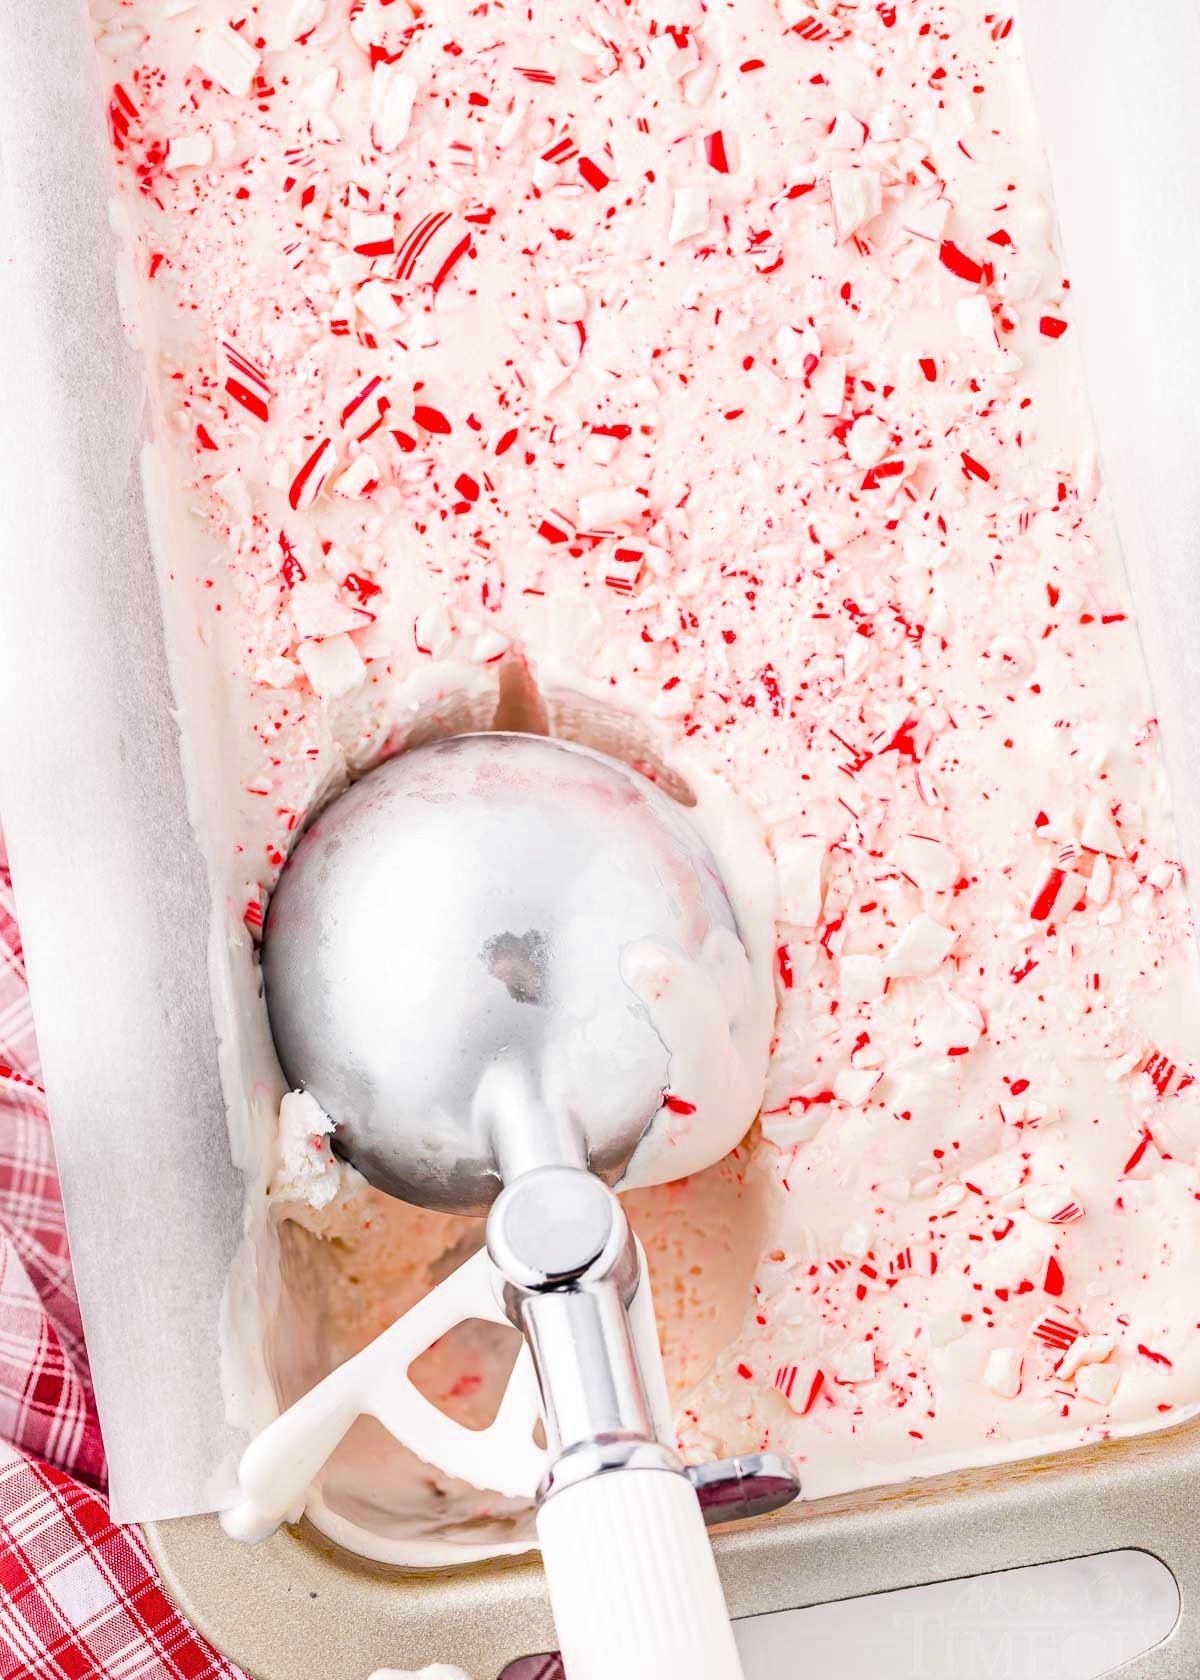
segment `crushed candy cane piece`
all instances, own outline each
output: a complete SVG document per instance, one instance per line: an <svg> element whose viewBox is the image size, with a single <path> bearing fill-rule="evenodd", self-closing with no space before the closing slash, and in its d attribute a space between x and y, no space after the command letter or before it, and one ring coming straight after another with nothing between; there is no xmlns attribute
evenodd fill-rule
<svg viewBox="0 0 1200 1680"><path fill-rule="evenodd" d="M1033 1183L1027 1186L1023 1194L1023 1206L1032 1217L1044 1223L1059 1225L1076 1223L1085 1217L1084 1210L1077 1200L1071 1186L1064 1184Z"/></svg>
<svg viewBox="0 0 1200 1680"><path fill-rule="evenodd" d="M824 1373L820 1367L811 1362L803 1365L786 1364L776 1368L773 1379L773 1387L782 1394L790 1407L798 1416L805 1416L811 1411L824 1385Z"/></svg>
<svg viewBox="0 0 1200 1680"><path fill-rule="evenodd" d="M214 149L211 134L202 131L187 135L173 136L169 143L164 167L170 172L188 168L205 167L211 163Z"/></svg>
<svg viewBox="0 0 1200 1680"><path fill-rule="evenodd" d="M839 992L849 1002L869 1002L883 996L887 977L884 964L880 959L867 954L840 956L838 970ZM815 925L816 917L812 923L798 921L798 925ZM819 904L816 911L819 918L820 908Z"/></svg>
<svg viewBox="0 0 1200 1680"><path fill-rule="evenodd" d="M321 640L301 641L297 648L297 658L313 690L321 699L336 699L348 693L360 685L366 674L365 664L349 634L341 634Z"/></svg>
<svg viewBox="0 0 1200 1680"><path fill-rule="evenodd" d="M1082 1367L1104 1362L1115 1349L1115 1338L1109 1335L1079 1335L1064 1354L1056 1374L1064 1380L1070 1380Z"/></svg>
<svg viewBox="0 0 1200 1680"><path fill-rule="evenodd" d="M930 837L915 835L903 835L892 848L889 856L899 869L921 890L939 893L949 892L958 878L959 869L958 861L953 852L943 843Z"/></svg>
<svg viewBox="0 0 1200 1680"><path fill-rule="evenodd" d="M892 978L924 977L933 974L948 955L957 940L956 933L922 912L910 921L890 951L885 962L886 973Z"/></svg>
<svg viewBox="0 0 1200 1680"><path fill-rule="evenodd" d="M392 152L398 149L409 133L418 83L399 64L381 61L375 64L372 74L370 103L371 139L376 148L383 152Z"/></svg>
<svg viewBox="0 0 1200 1680"><path fill-rule="evenodd" d="M830 171L830 193L836 239L839 244L844 243L878 216L882 208L882 179L877 170L866 167L836 167Z"/></svg>
<svg viewBox="0 0 1200 1680"><path fill-rule="evenodd" d="M948 1311L934 1311L926 1318L926 1332L931 1345L936 1348L945 1347L958 1340L966 1333L967 1326L963 1321L962 1314Z"/></svg>
<svg viewBox="0 0 1200 1680"><path fill-rule="evenodd" d="M1119 859L1126 855L1110 806L1098 799L1091 799L1081 832L1082 845L1089 850Z"/></svg>
<svg viewBox="0 0 1200 1680"><path fill-rule="evenodd" d="M709 200L707 192L700 188L687 187L676 189L673 196L671 217L668 234L669 244L675 245L696 237L706 231L709 219Z"/></svg>
<svg viewBox="0 0 1200 1680"><path fill-rule="evenodd" d="M389 286L383 280L371 279L360 286L355 294L355 307L372 325L384 329L395 326L403 317L403 312Z"/></svg>
<svg viewBox="0 0 1200 1680"><path fill-rule="evenodd" d="M564 283L548 288L546 294L547 309L552 319L561 323L573 324L582 321L586 312L586 297L582 287L575 283Z"/></svg>
<svg viewBox="0 0 1200 1680"><path fill-rule="evenodd" d="M1011 1346L1004 1346L993 1349L988 1355L983 1378L984 1384L992 1393L1004 1398L1014 1398L1021 1392L1022 1382L1023 1359L1019 1349Z"/></svg>
<svg viewBox="0 0 1200 1680"><path fill-rule="evenodd" d="M833 1373L836 1381L845 1384L865 1383L874 1380L876 1373L875 1351L872 1342L862 1341L845 1348L833 1360Z"/></svg>
<svg viewBox="0 0 1200 1680"><path fill-rule="evenodd" d="M862 1107L868 1100L882 1078L882 1070L847 1068L839 1071L833 1082L833 1091L838 1100L852 1107Z"/></svg>
<svg viewBox="0 0 1200 1680"><path fill-rule="evenodd" d="M250 93L262 56L241 34L226 23L203 31L195 45L195 64L230 95L243 96Z"/></svg>
<svg viewBox="0 0 1200 1680"><path fill-rule="evenodd" d="M776 837L774 844L782 918L796 927L815 927L820 919L823 901L823 868L827 847L823 837L784 832Z"/></svg>
<svg viewBox="0 0 1200 1680"><path fill-rule="evenodd" d="M1116 1361L1110 1360L1104 1363L1087 1365L1080 1369L1075 1378L1076 1391L1082 1397L1099 1405L1106 1406L1112 1402L1121 1379L1121 1369Z"/></svg>

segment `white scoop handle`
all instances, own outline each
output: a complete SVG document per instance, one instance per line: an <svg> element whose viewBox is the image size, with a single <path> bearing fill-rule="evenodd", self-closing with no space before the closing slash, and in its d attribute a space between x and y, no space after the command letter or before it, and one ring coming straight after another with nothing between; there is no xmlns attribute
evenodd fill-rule
<svg viewBox="0 0 1200 1680"><path fill-rule="evenodd" d="M567 1680L743 1680L741 1667L711 1547L696 1493L684 1475L658 1469L622 1469L596 1476L553 1494L538 1511L537 1532Z"/></svg>

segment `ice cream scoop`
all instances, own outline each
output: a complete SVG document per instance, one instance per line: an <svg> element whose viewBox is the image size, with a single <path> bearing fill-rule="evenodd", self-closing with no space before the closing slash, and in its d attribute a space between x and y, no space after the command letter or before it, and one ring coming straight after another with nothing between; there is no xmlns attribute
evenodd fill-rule
<svg viewBox="0 0 1200 1680"><path fill-rule="evenodd" d="M318 814L294 851L270 904L262 952L266 997L276 1048L289 1083L310 1091L336 1124L334 1147L376 1186L409 1202L447 1211L484 1213L505 1183L532 1166L586 1166L610 1183L621 1180L653 1126L686 1140L659 1176L676 1177L720 1158L744 1133L756 1109L765 1068L738 1113L729 1113L724 1065L743 1055L735 1039L739 994L748 966L731 903L711 853L680 806L645 778L588 749L536 736L496 733L453 738L391 759ZM673 1069L715 1066L702 1089L672 1090Z"/></svg>
<svg viewBox="0 0 1200 1680"><path fill-rule="evenodd" d="M487 1264L502 1313L524 1333L537 1377L547 1447L537 1528L569 1679L733 1680L740 1672L698 1495L668 1439L661 1362L638 1249L614 1190L643 1156L662 1178L717 1160L751 1123L758 1099L737 1034L749 966L732 904L710 851L679 804L627 767L587 749L535 736L498 733L455 738L399 756L370 773L314 820L285 869L266 920L263 963L267 1008L286 1077L312 1094L335 1123L334 1147L380 1189L432 1209L487 1212ZM701 1478L705 1498L729 1515L769 1507L796 1492L788 1467L729 1461ZM345 1396L321 1426L333 1440L352 1398L340 1371ZM375 1416L398 1415L397 1401L372 1389ZM690 1083L686 1096L673 1088L680 1067Z"/></svg>

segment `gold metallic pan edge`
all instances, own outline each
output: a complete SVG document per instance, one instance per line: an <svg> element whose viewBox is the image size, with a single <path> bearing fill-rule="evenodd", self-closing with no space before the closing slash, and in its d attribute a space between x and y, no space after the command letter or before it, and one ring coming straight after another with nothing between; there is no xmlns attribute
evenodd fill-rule
<svg viewBox="0 0 1200 1680"><path fill-rule="evenodd" d="M1180 1589L1181 1615L1171 1636L1118 1671L1123 1680L1194 1680L1200 1672L1200 1424L1200 1419L1165 1432L987 1470L952 1475L811 1504L717 1536L714 1546L732 1615L745 1616L1124 1547L1149 1551L1171 1568ZM253 1548L228 1540L213 1516L147 1524L146 1537L170 1597L207 1638L258 1680L364 1680L377 1666L419 1667L437 1661L459 1663L477 1680L493 1680L519 1656L553 1647L554 1636L539 1563L532 1557L449 1570L400 1572L349 1555L303 1524Z"/></svg>

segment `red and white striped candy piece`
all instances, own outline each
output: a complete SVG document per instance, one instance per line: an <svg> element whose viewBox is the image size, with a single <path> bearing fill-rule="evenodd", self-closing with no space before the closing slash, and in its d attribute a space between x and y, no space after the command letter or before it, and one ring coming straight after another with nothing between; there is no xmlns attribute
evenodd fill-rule
<svg viewBox="0 0 1200 1680"><path fill-rule="evenodd" d="M776 1368L773 1380L773 1387L782 1393L789 1406L797 1415L804 1416L811 1410L821 1392L825 1382L824 1371L812 1361L802 1365L785 1364Z"/></svg>
<svg viewBox="0 0 1200 1680"><path fill-rule="evenodd" d="M340 428L351 438L362 441L369 437L384 423L390 404L383 378L376 374L357 387L350 396L341 411L339 419Z"/></svg>
<svg viewBox="0 0 1200 1680"><path fill-rule="evenodd" d="M1085 1217L1084 1209L1078 1202L1071 1187L1066 1184L1035 1183L1027 1186L1023 1193L1023 1204L1027 1212L1034 1218L1044 1223L1059 1225L1076 1223Z"/></svg>
<svg viewBox="0 0 1200 1680"><path fill-rule="evenodd" d="M395 276L398 281L430 286L436 293L459 261L471 248L471 236L449 210L429 212L402 230L399 238Z"/></svg>
<svg viewBox="0 0 1200 1680"><path fill-rule="evenodd" d="M392 214L385 212L371 212L351 210L349 216L349 233L351 248L357 254L372 258L390 255L394 252L394 224Z"/></svg>
<svg viewBox="0 0 1200 1680"><path fill-rule="evenodd" d="M643 553L639 550L618 546L604 562L604 582L606 587L618 594L632 595L643 564Z"/></svg>
<svg viewBox="0 0 1200 1680"><path fill-rule="evenodd" d="M1030 920L1054 923L1086 901L1087 879L1069 868L1063 868L1057 862L1045 870L1039 882L1029 909Z"/></svg>
<svg viewBox="0 0 1200 1680"><path fill-rule="evenodd" d="M1083 1332L1081 1326L1059 1313L1047 1313L1040 1318L1031 1331L1032 1337L1043 1345L1055 1352L1066 1352Z"/></svg>
<svg viewBox="0 0 1200 1680"><path fill-rule="evenodd" d="M269 419L269 404L273 394L262 369L239 349L233 341L225 339L222 343L222 351L227 370L225 390L237 403L258 420L265 422Z"/></svg>
<svg viewBox="0 0 1200 1680"><path fill-rule="evenodd" d="M1136 1071L1146 1075L1160 1098L1176 1095L1194 1083L1194 1077L1163 1052L1151 1048L1141 1060Z"/></svg>
<svg viewBox="0 0 1200 1680"><path fill-rule="evenodd" d="M313 506L332 471L336 460L336 453L330 440L322 438L318 441L292 479L288 492L289 505L296 511L305 511Z"/></svg>

